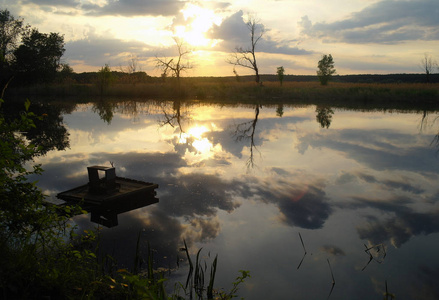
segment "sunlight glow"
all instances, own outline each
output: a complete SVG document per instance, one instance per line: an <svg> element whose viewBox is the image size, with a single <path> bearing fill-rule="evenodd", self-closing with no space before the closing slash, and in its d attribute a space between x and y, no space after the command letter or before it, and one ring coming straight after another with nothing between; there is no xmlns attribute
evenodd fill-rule
<svg viewBox="0 0 439 300"><path fill-rule="evenodd" d="M213 24L219 25L221 22L221 17L216 15L212 10L205 8L199 6L192 3L188 3L182 11L181 9L185 21L190 21L191 23L185 26L177 26L175 29L175 35L184 39L188 43L193 46L211 46L216 42L205 37L205 33L213 26Z"/></svg>
<svg viewBox="0 0 439 300"><path fill-rule="evenodd" d="M204 126L196 126L198 127L193 127L188 130L188 134L198 139L201 139L204 133L210 131Z"/></svg>
<svg viewBox="0 0 439 300"><path fill-rule="evenodd" d="M179 140L179 143L185 143L189 140L192 140L192 146L196 149L198 153L203 154L205 155L209 153L213 146L209 140L203 136L204 133L210 131L204 126L196 126L191 128L187 131L188 132L182 134Z"/></svg>
<svg viewBox="0 0 439 300"><path fill-rule="evenodd" d="M197 149L197 151L201 153L205 153L209 151L212 147L212 145L207 138L204 138L200 140L195 140L192 145L193 145L193 147Z"/></svg>

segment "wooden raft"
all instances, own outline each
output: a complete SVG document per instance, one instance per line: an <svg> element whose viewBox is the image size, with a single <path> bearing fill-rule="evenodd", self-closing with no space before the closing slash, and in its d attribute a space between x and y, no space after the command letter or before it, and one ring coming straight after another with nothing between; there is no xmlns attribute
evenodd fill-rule
<svg viewBox="0 0 439 300"><path fill-rule="evenodd" d="M130 179L116 176L114 167L92 166L93 167L88 167L89 183L60 193L56 197L67 202L71 202L100 205L101 204L106 204L125 199L139 199L147 197L154 197L156 194L155 189L159 187L157 184ZM103 171L106 175L100 179L98 171Z"/></svg>

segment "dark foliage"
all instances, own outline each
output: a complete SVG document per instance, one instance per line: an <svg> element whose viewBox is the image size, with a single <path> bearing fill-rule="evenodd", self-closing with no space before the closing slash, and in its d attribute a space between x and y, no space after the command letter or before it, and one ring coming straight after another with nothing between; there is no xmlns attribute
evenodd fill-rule
<svg viewBox="0 0 439 300"><path fill-rule="evenodd" d="M50 82L54 80L60 67L60 60L65 50L64 45L64 37L56 33L47 34L41 33L36 29L32 29L23 36L22 43L14 52L14 69L17 74L16 79L18 83L26 85L35 83Z"/></svg>

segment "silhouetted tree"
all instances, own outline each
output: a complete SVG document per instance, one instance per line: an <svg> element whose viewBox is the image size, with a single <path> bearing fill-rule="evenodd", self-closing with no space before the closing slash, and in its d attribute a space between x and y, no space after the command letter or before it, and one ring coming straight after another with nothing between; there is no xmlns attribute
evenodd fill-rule
<svg viewBox="0 0 439 300"><path fill-rule="evenodd" d="M187 60L187 57L191 52L187 47L186 43L182 40L175 37L173 38L177 48L177 57L169 59L167 58L162 58L156 57L155 61L157 67L163 70L162 79L166 79L170 71L172 76L176 78L179 85L180 81L180 76L182 72L194 68L190 61Z"/></svg>
<svg viewBox="0 0 439 300"><path fill-rule="evenodd" d="M72 67L69 64L65 63L66 64L61 64L60 67L61 68L57 75L57 81L61 83L70 80L72 81L74 79L72 79L74 71Z"/></svg>
<svg viewBox="0 0 439 300"><path fill-rule="evenodd" d="M246 25L250 33L250 40L251 44L249 48L236 47L234 52L230 55L232 56L226 61L235 66L239 66L251 69L255 72L255 79L256 83L260 82L259 70L257 65L256 56L256 47L263 35L265 30L263 25L258 22L260 21L253 17L249 17Z"/></svg>
<svg viewBox="0 0 439 300"><path fill-rule="evenodd" d="M235 68L234 67L233 72L235 76L236 81L239 82L241 81L240 77Z"/></svg>
<svg viewBox="0 0 439 300"><path fill-rule="evenodd" d="M420 63L421 68L422 68L426 75L426 82L429 83L430 83L430 76L433 72L434 67L437 66L437 63L429 54L425 53L423 58Z"/></svg>
<svg viewBox="0 0 439 300"><path fill-rule="evenodd" d="M317 74L320 81L321 85L326 85L330 81L332 76L336 71L334 68L334 63L333 58L331 54L327 55L323 55L321 60L318 63L318 69Z"/></svg>
<svg viewBox="0 0 439 300"><path fill-rule="evenodd" d="M52 33L48 34L40 33L37 29L33 29L23 34L22 43L14 52L15 60L14 68L21 82L26 84L52 81L56 76L61 64L60 60L65 50L64 45L64 37L56 33Z"/></svg>
<svg viewBox="0 0 439 300"><path fill-rule="evenodd" d="M104 91L113 83L114 79L111 69L108 64L104 64L106 65L100 69L97 74L97 76L95 82L99 90L101 95L103 95Z"/></svg>
<svg viewBox="0 0 439 300"><path fill-rule="evenodd" d="M120 69L125 75L122 77L120 81L124 83L129 83L134 85L138 83L144 82L146 81L148 76L145 72L140 71L138 60L135 56L132 56L128 61L127 65L124 69L121 65Z"/></svg>
<svg viewBox="0 0 439 300"><path fill-rule="evenodd" d="M24 20L21 18L15 19L6 8L5 10L0 10L0 88L3 90L13 76L13 72L11 68L11 65L14 59L13 53L18 46L18 42L21 36L29 27L24 24Z"/></svg>
<svg viewBox="0 0 439 300"><path fill-rule="evenodd" d="M277 73L278 79L280 83L281 87L282 86L284 77L284 73L285 71L283 67L284 66L281 66L277 68Z"/></svg>

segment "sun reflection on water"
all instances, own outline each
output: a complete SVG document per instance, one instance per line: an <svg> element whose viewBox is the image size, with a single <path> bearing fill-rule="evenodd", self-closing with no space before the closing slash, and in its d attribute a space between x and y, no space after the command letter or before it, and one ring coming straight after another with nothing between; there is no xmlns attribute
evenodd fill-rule
<svg viewBox="0 0 439 300"><path fill-rule="evenodd" d="M211 151L213 148L213 146L209 139L203 136L205 133L211 131L205 126L201 126L195 125L197 126L192 127L186 132L181 134L179 140L179 144L184 144L189 143L196 151L195 155L202 156L198 158L207 159L212 155Z"/></svg>

